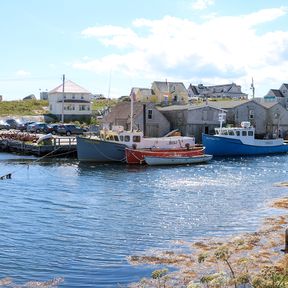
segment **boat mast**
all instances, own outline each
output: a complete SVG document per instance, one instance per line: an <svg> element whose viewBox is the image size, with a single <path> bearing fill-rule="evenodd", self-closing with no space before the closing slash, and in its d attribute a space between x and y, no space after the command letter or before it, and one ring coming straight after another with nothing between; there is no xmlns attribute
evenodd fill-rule
<svg viewBox="0 0 288 288"><path fill-rule="evenodd" d="M130 100L131 104L130 113L131 113L130 118L130 132L133 132L133 112L134 114L133 110L133 106L135 95L135 91L134 93L133 87L130 94Z"/></svg>

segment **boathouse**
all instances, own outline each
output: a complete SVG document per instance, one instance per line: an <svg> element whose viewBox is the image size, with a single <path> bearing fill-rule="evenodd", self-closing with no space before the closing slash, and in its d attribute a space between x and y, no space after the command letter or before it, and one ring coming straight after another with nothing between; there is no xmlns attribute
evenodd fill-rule
<svg viewBox="0 0 288 288"><path fill-rule="evenodd" d="M142 130L147 137L159 137L164 135L171 131L170 128L170 124L166 117L160 112L156 109L154 103L144 104L137 102L133 102L133 128ZM131 117L130 119L131 111L131 102L119 102L116 106L112 107L110 112L101 120L102 126L104 125L111 129L113 125L123 126L125 130L130 130L131 124Z"/></svg>

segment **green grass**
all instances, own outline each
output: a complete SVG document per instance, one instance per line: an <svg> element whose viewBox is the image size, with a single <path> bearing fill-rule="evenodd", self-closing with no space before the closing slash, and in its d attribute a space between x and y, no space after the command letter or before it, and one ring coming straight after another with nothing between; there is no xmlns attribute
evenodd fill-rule
<svg viewBox="0 0 288 288"><path fill-rule="evenodd" d="M44 100L19 100L15 101L4 101L0 102L0 116L26 116L41 115L49 113L48 108L48 101ZM102 100L94 100L92 104L92 110L100 110L105 107L109 106L110 107L116 105L118 101L117 99L104 99Z"/></svg>
<svg viewBox="0 0 288 288"><path fill-rule="evenodd" d="M100 100L94 100L92 103L92 108L93 112L95 110L100 110L105 107L110 106L108 107L114 106L118 103L118 99L102 99Z"/></svg>
<svg viewBox="0 0 288 288"><path fill-rule="evenodd" d="M16 101L4 101L0 102L0 116L21 116L40 115L45 114L47 113L48 101L42 100L20 100Z"/></svg>

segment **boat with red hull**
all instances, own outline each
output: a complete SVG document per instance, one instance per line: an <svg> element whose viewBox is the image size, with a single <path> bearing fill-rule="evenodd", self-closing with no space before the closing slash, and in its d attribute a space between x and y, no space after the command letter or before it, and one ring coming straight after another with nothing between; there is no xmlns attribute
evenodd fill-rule
<svg viewBox="0 0 288 288"><path fill-rule="evenodd" d="M200 146L195 146L193 147L186 148L168 149L154 148L148 149L135 149L126 147L125 150L126 163L131 164L142 164L146 163L145 160L145 156L169 157L177 157L175 156L182 157L186 157L199 156L204 155L204 147Z"/></svg>

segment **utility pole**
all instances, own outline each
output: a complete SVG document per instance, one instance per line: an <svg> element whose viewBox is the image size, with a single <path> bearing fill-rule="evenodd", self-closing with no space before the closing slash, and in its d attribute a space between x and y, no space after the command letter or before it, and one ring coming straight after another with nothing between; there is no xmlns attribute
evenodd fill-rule
<svg viewBox="0 0 288 288"><path fill-rule="evenodd" d="M63 77L62 82L63 80L62 87L62 113L61 122L64 123L64 100L65 84L65 74L63 74Z"/></svg>
<svg viewBox="0 0 288 288"><path fill-rule="evenodd" d="M254 100L255 94L255 90L253 77L252 76L252 81L250 89L252 89L252 97Z"/></svg>

